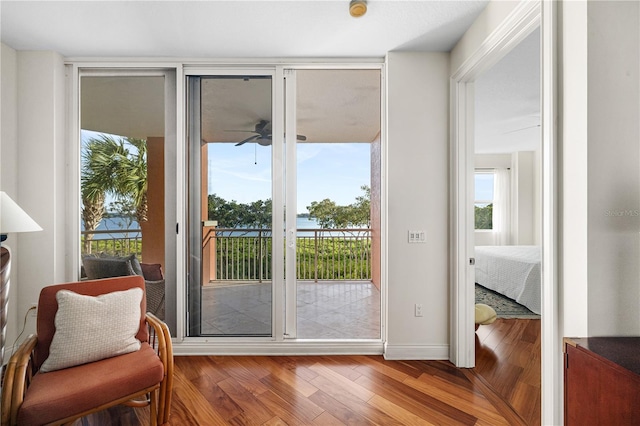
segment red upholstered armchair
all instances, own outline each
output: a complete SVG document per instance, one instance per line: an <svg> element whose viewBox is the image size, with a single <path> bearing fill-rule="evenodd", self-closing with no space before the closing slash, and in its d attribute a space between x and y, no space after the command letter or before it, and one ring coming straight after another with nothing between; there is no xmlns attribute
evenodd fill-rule
<svg viewBox="0 0 640 426"><path fill-rule="evenodd" d="M65 424L92 413L120 404L137 407L149 405L151 426L168 422L172 389L173 361L172 347L168 326L146 311L145 280L138 275L48 286L41 291L37 314L37 335L30 336L15 352L7 365L2 392L2 425L22 425Z"/></svg>

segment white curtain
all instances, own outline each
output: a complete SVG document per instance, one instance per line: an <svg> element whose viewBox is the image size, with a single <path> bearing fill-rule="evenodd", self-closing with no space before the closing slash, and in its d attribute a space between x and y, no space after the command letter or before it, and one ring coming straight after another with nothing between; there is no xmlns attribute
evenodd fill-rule
<svg viewBox="0 0 640 426"><path fill-rule="evenodd" d="M494 177L494 189L493 212L492 216L494 243L496 245L507 245L511 244L511 194L510 169L496 169Z"/></svg>

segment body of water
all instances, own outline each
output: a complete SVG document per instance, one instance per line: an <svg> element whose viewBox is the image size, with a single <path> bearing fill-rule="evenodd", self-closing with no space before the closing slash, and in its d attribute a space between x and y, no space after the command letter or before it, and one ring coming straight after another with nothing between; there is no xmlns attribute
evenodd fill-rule
<svg viewBox="0 0 640 426"><path fill-rule="evenodd" d="M99 231L110 231L112 232L95 234L93 239L108 239L128 237L133 238L140 235L140 233L132 232L122 232L127 229L139 229L138 223L134 220L129 222L126 218L120 217L107 217L102 219L97 229ZM307 217L296 217L296 223L297 229L318 229L319 225L315 219ZM310 231L308 232L300 231L297 236L304 237L312 236L315 234ZM343 235L340 232L326 231L322 234L326 236ZM257 232L251 232L244 235L257 235ZM84 232L84 225L82 225L82 229Z"/></svg>
<svg viewBox="0 0 640 426"><path fill-rule="evenodd" d="M104 217L101 221L96 230L97 231L111 231L113 232L96 234L92 237L95 239L108 239L128 237L132 238L140 236L140 232L123 232L123 230L130 229L136 230L140 228L136 220L131 220L121 217ZM84 222L81 225L81 230L84 231Z"/></svg>

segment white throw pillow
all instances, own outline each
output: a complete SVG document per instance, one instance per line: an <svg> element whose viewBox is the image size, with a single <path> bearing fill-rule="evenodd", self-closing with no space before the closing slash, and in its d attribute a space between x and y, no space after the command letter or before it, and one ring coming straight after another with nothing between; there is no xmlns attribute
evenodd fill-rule
<svg viewBox="0 0 640 426"><path fill-rule="evenodd" d="M55 332L51 343L49 356L42 365L40 371L48 372L91 362L139 350L142 344L135 338L140 326L140 307L143 291L139 287L128 290L112 292L95 297L82 295L66 290L60 290L56 295L58 310L55 317Z"/></svg>

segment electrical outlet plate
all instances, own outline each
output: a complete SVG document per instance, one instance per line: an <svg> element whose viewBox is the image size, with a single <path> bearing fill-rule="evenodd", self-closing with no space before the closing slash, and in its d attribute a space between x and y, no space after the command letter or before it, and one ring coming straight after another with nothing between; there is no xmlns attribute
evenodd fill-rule
<svg viewBox="0 0 640 426"><path fill-rule="evenodd" d="M423 308L422 304L415 304L414 311L416 317L422 317L423 315Z"/></svg>

